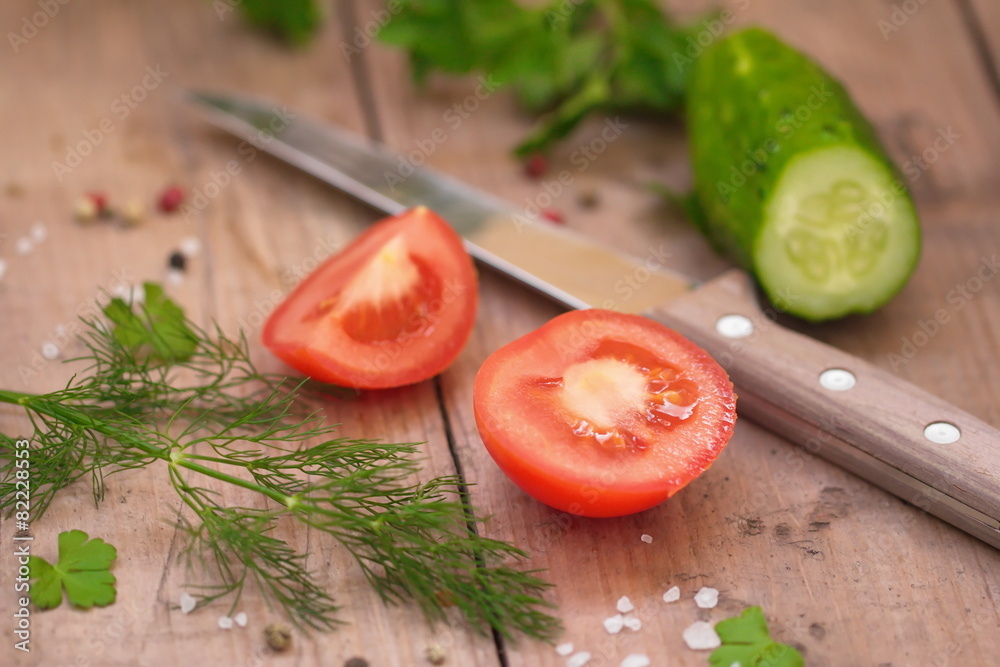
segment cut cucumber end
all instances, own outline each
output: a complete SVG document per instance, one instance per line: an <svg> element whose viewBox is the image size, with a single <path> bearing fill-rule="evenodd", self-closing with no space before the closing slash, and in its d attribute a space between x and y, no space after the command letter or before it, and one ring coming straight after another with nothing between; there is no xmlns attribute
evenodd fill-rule
<svg viewBox="0 0 1000 667"><path fill-rule="evenodd" d="M776 306L799 317L816 321L876 310L900 290L917 264L920 244L919 222L906 188L887 165L864 150L849 144L824 148L801 154L787 163L765 208L765 220L757 238L753 254L755 271L763 287Z"/></svg>

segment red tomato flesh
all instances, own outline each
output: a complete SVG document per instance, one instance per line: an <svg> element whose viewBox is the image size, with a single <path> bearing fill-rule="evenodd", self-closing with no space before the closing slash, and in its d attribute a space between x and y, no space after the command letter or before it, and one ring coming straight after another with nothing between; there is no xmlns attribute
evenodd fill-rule
<svg viewBox="0 0 1000 667"><path fill-rule="evenodd" d="M302 373L325 382L365 389L397 387L422 381L442 372L458 355L472 331L478 302L478 288L474 265L456 232L443 220L426 207L417 207L398 216L380 221L359 236L341 252L329 258L293 290L269 317L263 331L263 343L277 356Z"/></svg>
<svg viewBox="0 0 1000 667"><path fill-rule="evenodd" d="M644 317L594 309L566 313L493 353L481 367L474 384L474 412L484 444L499 467L518 486L541 502L572 514L594 517L615 517L640 511L663 502L710 466L731 437L736 418L734 389L725 371L706 352L676 332Z"/></svg>

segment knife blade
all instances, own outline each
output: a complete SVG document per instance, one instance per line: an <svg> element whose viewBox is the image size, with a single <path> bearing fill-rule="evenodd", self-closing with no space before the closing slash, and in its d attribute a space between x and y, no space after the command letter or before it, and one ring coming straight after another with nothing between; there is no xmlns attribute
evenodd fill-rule
<svg viewBox="0 0 1000 667"><path fill-rule="evenodd" d="M392 216L417 205L427 206L450 223L463 238L470 255L570 308L604 307L638 314L662 300L690 290L694 283L686 277L671 271L654 257L644 261L597 245L574 233L539 221L536 217L488 194L433 170L411 168L402 173L400 156L358 136L302 118L289 111L247 99L191 91L190 98L200 104L213 123L380 210ZM620 294L609 294L605 286L638 274L643 280L643 290L620 288Z"/></svg>
<svg viewBox="0 0 1000 667"><path fill-rule="evenodd" d="M374 142L302 117L267 102L206 92L188 94L220 128L391 215L417 205L429 206L456 228L473 256L570 308L600 307L644 314L677 330L710 352L728 370L739 395L739 413L801 445L807 456L816 455L833 462L1000 549L1000 430L860 359L779 326L757 302L750 277L737 269L699 286L660 263L637 259L597 244L566 229L544 223L489 194L428 168L409 165L397 154ZM630 276L642 276L642 289L626 290L618 288Z"/></svg>

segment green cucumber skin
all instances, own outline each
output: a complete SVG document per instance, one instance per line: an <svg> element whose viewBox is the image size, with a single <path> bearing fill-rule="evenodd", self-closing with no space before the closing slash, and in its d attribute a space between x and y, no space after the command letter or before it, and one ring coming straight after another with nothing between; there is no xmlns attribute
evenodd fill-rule
<svg viewBox="0 0 1000 667"><path fill-rule="evenodd" d="M769 199L786 166L798 155L826 147L853 146L865 152L894 176L915 219L912 201L898 170L887 156L872 126L855 105L842 84L811 59L787 45L765 29L748 28L718 40L696 60L689 83L686 103L696 198L704 216L697 224L716 247L756 275L753 254L765 217ZM850 312L871 312L899 290L909 276L909 272L880 304ZM811 313L798 313L789 305L789 312L813 320L828 319ZM781 294L768 294L779 305L783 299Z"/></svg>

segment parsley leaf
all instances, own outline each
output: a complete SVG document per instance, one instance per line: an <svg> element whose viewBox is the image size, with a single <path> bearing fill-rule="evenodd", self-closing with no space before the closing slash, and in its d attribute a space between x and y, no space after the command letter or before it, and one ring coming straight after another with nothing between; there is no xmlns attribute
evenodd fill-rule
<svg viewBox="0 0 1000 667"><path fill-rule="evenodd" d="M240 6L246 18L250 23L269 30L285 41L297 46L302 46L309 42L317 31L324 17L323 6L315 0L241 0Z"/></svg>
<svg viewBox="0 0 1000 667"><path fill-rule="evenodd" d="M59 606L62 601L62 590L64 586L71 604L84 608L109 605L115 601L116 591L115 587L116 579L109 569L116 557L116 548L99 538L92 539L83 531L73 530L60 533L58 538L59 560L55 566L35 555L29 558L29 571L33 581L30 588L30 596L35 605L42 609L50 609Z"/></svg>
<svg viewBox="0 0 1000 667"><path fill-rule="evenodd" d="M740 616L721 621L714 627L723 645L712 653L709 660L712 667L730 667L736 663L744 666L757 665L767 665L771 667L804 667L804 660L800 652L791 646L774 641L770 636L766 620L762 610L758 605L744 610Z"/></svg>
<svg viewBox="0 0 1000 667"><path fill-rule="evenodd" d="M118 342L138 355L147 355L166 362L184 361L193 354L197 346L197 337L186 323L183 310L167 297L160 286L154 283L144 283L145 301L137 314L130 304L118 298L113 299L103 312L114 325L114 335Z"/></svg>
<svg viewBox="0 0 1000 667"><path fill-rule="evenodd" d="M540 6L524 6L513 0L396 0L396 13L378 34L382 41L409 51L414 79L421 84L435 70L456 74L479 72L512 88L524 108L545 115L515 151L522 156L545 150L570 133L587 115L600 110L630 111L635 110L673 111L682 106L685 76L696 27L677 27L653 0L555 0Z"/></svg>

